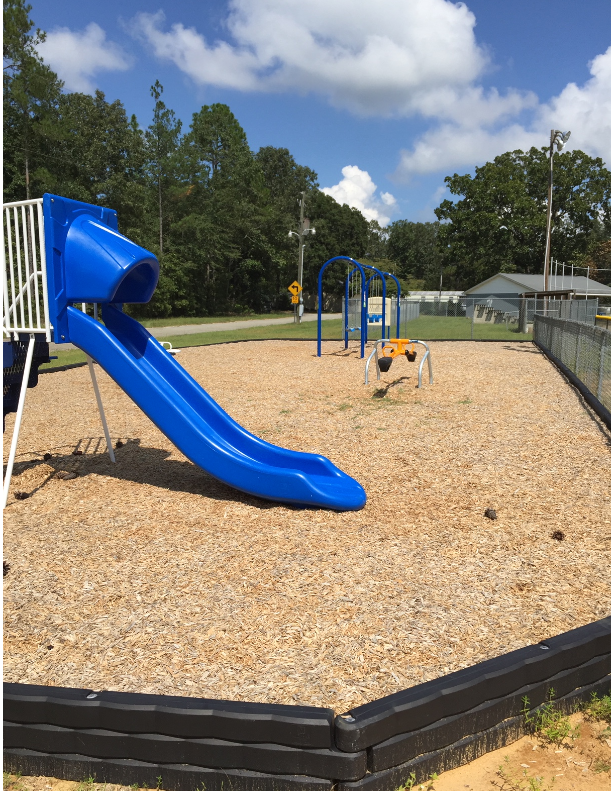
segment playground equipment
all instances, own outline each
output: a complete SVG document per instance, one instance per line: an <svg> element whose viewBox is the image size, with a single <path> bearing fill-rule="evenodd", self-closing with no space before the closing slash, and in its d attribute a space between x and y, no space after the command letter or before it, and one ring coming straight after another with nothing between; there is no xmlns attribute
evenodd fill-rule
<svg viewBox="0 0 611 791"><path fill-rule="evenodd" d="M422 371L426 360L428 362L429 378L429 384L433 384L433 376L432 361L428 345L421 340L396 338L394 339L379 339L375 342L374 347L366 362L365 371L365 384L369 384L369 367L371 360L375 358L377 377L378 381L382 372L386 372L390 369L393 359L400 356L405 356L409 362L416 362L417 353L414 347L416 343L425 347L425 353L420 362L418 370L418 388L422 388ZM379 345L384 344L381 357L378 350Z"/></svg>
<svg viewBox="0 0 611 791"><path fill-rule="evenodd" d="M396 326L398 336L400 332L400 308L401 288L398 279L390 273L384 272L369 264L363 264L347 256L338 256L328 260L321 268L318 277L318 314L317 357L322 355L322 305L323 301L322 282L323 273L330 264L336 261L345 260L353 264L353 269L347 274L344 291L344 348L348 348L349 337L351 332L360 332L361 348L360 358L365 357L365 346L368 341L368 328L372 325L381 325L382 339L386 339L390 333L389 313L387 308L386 279L390 277L395 281L397 289ZM360 288L355 285L355 276L358 272L360 276ZM382 296L377 290L372 294L372 282L374 290L381 284ZM364 270L372 271L371 277L367 278Z"/></svg>
<svg viewBox="0 0 611 791"><path fill-rule="evenodd" d="M362 509L367 497L361 485L322 456L291 451L269 444L246 431L226 413L147 330L123 312L123 303L146 303L151 299L159 276L159 263L154 255L118 233L117 213L111 210L47 194L41 199L4 205L4 226L4 314L3 333L5 346L28 343L26 356L21 373L20 393L3 494L6 504L27 388L37 342L73 343L88 355L97 400L110 454L112 448L93 367L94 359L188 458L213 476L241 491L270 500L338 510ZM75 307L73 303L94 304L93 315ZM97 305L102 305L102 322L97 317Z"/></svg>

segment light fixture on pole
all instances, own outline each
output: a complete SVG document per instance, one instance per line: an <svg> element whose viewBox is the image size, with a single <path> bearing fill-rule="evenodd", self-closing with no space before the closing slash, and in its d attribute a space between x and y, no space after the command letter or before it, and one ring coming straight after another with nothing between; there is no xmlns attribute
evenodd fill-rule
<svg viewBox="0 0 611 791"><path fill-rule="evenodd" d="M304 247L305 249L304 238L306 234L316 234L315 228L309 226L309 219L304 217L305 203L305 192L301 192L300 207L300 215L299 232L289 231L288 234L289 239L293 236L297 237L299 241L298 262L298 272L297 281L303 288L303 279ZM303 291L299 291L299 303L295 305L295 312L294 319L296 323L301 323L304 308L303 303Z"/></svg>
<svg viewBox="0 0 611 791"><path fill-rule="evenodd" d="M544 290L546 293L549 289L549 270L551 251L551 233L552 211L553 168L554 146L559 152L563 149L571 134L571 131L563 132L552 129L550 136L550 154L549 158L550 164L549 170L548 193L547 215L546 236L545 256L544 265Z"/></svg>

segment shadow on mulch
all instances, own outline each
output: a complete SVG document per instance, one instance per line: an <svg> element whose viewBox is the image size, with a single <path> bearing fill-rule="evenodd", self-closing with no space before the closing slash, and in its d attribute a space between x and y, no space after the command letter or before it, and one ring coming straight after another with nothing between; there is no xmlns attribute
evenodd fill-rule
<svg viewBox="0 0 611 791"><path fill-rule="evenodd" d="M92 474L103 475L121 480L150 485L175 492L193 494L221 501L240 502L262 510L266 510L280 505L296 510L303 510L299 507L262 500L238 491L216 479L191 462L170 459L171 451L150 447L142 446L140 439L127 439L121 447L115 448L116 463L112 463L108 457L104 438L82 438L74 450L89 449L79 456L72 453L53 454L51 458L24 462L14 465L15 475L44 463L55 469L41 483L26 494L30 497L45 487L50 480L60 477L56 473L63 472L76 473L77 477L72 482Z"/></svg>
<svg viewBox="0 0 611 791"><path fill-rule="evenodd" d="M402 376L389 383L384 387L377 388L372 394L372 398L378 399L383 398L387 395L391 388L406 382L413 378L409 376Z"/></svg>
<svg viewBox="0 0 611 791"><path fill-rule="evenodd" d="M506 346L501 347L505 350L522 353L535 354L541 355L542 353L537 347L531 348L527 348L525 345L518 347L506 345Z"/></svg>

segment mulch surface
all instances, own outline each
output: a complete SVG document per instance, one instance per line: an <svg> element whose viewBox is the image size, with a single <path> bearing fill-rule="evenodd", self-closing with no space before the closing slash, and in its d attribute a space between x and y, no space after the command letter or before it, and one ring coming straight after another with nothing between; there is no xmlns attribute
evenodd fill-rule
<svg viewBox="0 0 611 791"><path fill-rule="evenodd" d="M547 359L531 344L431 343L436 384L417 389L416 365L399 358L379 382L363 386L364 360L327 342L321 359L314 357L314 344L272 341L183 349L178 359L230 414L252 432L277 445L324 454L365 486L369 501L361 512L342 513L294 508L258 500L230 489L187 461L107 375L96 366L113 442L119 442L116 465L109 462L87 367L43 375L27 399L10 499L5 514L5 680L27 683L327 706L340 711L593 621L611 613L611 436ZM15 415L10 415L5 436L10 437Z"/></svg>

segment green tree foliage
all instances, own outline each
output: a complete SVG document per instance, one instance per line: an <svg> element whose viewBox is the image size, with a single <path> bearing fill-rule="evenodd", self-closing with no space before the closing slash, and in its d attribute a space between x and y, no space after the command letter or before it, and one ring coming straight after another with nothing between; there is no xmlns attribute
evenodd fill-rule
<svg viewBox="0 0 611 791"><path fill-rule="evenodd" d="M158 253L163 256L164 224L164 217L166 213L169 194L175 185L178 168L177 152L182 124L176 117L174 111L168 109L162 99L163 87L158 79L151 88L151 94L155 101L152 123L145 134L147 162L147 174L156 196L158 225ZM166 224L166 234L168 229Z"/></svg>
<svg viewBox="0 0 611 791"><path fill-rule="evenodd" d="M260 311L289 307L287 286L297 275L298 247L287 231L298 229L300 196L305 193L307 213L318 234L306 237L306 288L314 289L319 266L332 255L362 256L373 242L377 256L384 244L382 228L372 230L358 211L339 204L319 191L316 172L295 162L288 149L265 147L253 154L244 131L227 105L217 104L201 107L184 133L174 112L163 102L163 87L157 80L150 90L154 102L151 123L143 133L135 117L128 118L120 101L108 102L103 94L62 93L62 82L39 58L36 48L46 35L35 28L24 0L4 0L5 199L17 200L51 191L76 200L109 206L117 210L121 231L160 256L160 281L151 303L129 309L138 316L201 315L228 312Z"/></svg>
<svg viewBox="0 0 611 791"><path fill-rule="evenodd" d="M369 228L369 224L360 211L345 204L340 205L331 197L317 190L312 194L308 213L311 219L311 223L316 229L316 235L308 238L305 252L304 279L304 289L316 293L318 272L323 263L333 257L343 255L358 259L362 258L367 251ZM347 267L345 262L339 262L330 266L325 274L325 292L331 294L342 294Z"/></svg>
<svg viewBox="0 0 611 791"><path fill-rule="evenodd" d="M63 94L58 104L58 119L65 133L49 157L49 166L53 171L52 190L71 199L110 206L118 211L122 231L141 243L145 242L145 211L146 191L144 177L145 155L144 142L135 117L128 119L123 106L119 101L108 103L103 93L97 90L94 96L78 93Z"/></svg>
<svg viewBox="0 0 611 791"><path fill-rule="evenodd" d="M189 131L182 142L181 153L184 170L184 189L177 200L176 213L178 218L172 240L172 250L189 260L195 274L194 297L198 305L207 312L222 310L241 310L252 305L264 310L266 273L273 251L263 232L263 178L240 124L225 104L203 106L193 117Z"/></svg>
<svg viewBox="0 0 611 791"><path fill-rule="evenodd" d="M380 226L376 220L370 220L368 223L368 231L366 257L372 261L383 261L387 260L388 250L389 230Z"/></svg>
<svg viewBox="0 0 611 791"><path fill-rule="evenodd" d="M57 121L57 110L62 84L55 74L43 63L35 49L45 38L45 33L35 28L29 16L32 7L21 0L4 0L3 75L4 189L5 200L29 199L33 195L41 194L53 181L47 161L55 142L63 136L63 131Z"/></svg>
<svg viewBox="0 0 611 791"><path fill-rule="evenodd" d="M439 222L411 222L407 220L398 220L389 225L387 249L388 257L397 264L397 274L408 287L433 289L438 287L442 255L439 243Z"/></svg>
<svg viewBox="0 0 611 791"><path fill-rule="evenodd" d="M301 195L305 193L305 202L306 215L310 212L312 196L318 187L317 174L309 168L298 164L287 149L268 146L260 148L256 155L256 160L262 174L264 189L264 200L263 231L274 251L273 277L269 281L270 295L275 293L276 297L268 302L278 308L289 308L289 293L285 288L296 278L298 263L298 243L296 237L288 238L288 230L297 231L299 226Z"/></svg>
<svg viewBox="0 0 611 791"><path fill-rule="evenodd" d="M542 273L544 257L549 161L547 149L531 148L529 152L515 151L506 153L476 169L475 176L455 174L445 179L452 194L462 198L456 201L444 200L435 212L442 224L439 229L439 245L447 261L454 269L455 282L462 287L469 287L499 272ZM592 158L579 150L554 155L554 184L552 204L552 257L564 263L577 262L587 253L590 236L603 224L608 229L611 209L611 175L600 158Z"/></svg>
<svg viewBox="0 0 611 791"><path fill-rule="evenodd" d="M456 175L445 179L457 201L444 201L437 211L439 223L416 223L401 219L386 229L320 191L315 171L298 163L287 149L267 146L254 153L238 120L224 103L205 106L195 113L187 131L162 99L163 87L157 80L152 87L152 120L144 132L119 101L109 102L101 91L91 95L62 92L63 84L41 59L36 50L46 35L34 26L26 0L4 0L4 150L5 200L21 200L50 191L75 199L117 209L121 231L160 256L160 283L150 304L129 308L138 316L182 316L289 308L287 285L297 277L298 246L288 230L298 231L300 197L305 193L305 212L317 234L305 236L304 289L315 294L319 268L328 259L343 254L397 273L405 286L437 288L442 262L445 285L469 286L498 271L540 272L542 268L546 209L548 161L545 150L507 153L477 169L474 177ZM555 156L553 256L558 259L600 269L611 266L611 176L600 161L577 151ZM341 295L348 265L339 262L326 273L325 293Z"/></svg>

